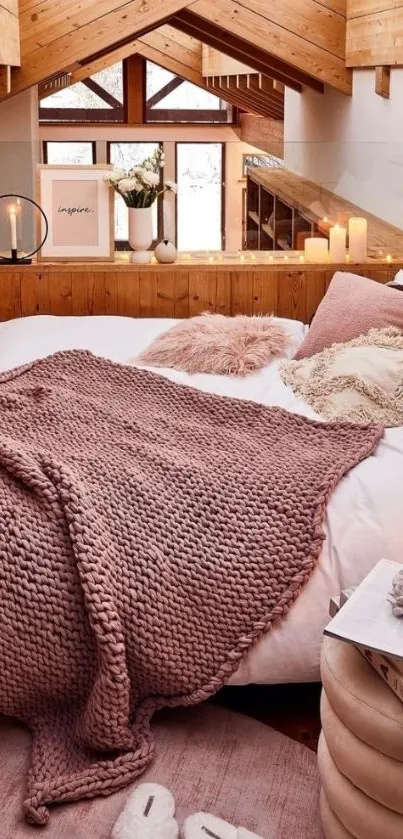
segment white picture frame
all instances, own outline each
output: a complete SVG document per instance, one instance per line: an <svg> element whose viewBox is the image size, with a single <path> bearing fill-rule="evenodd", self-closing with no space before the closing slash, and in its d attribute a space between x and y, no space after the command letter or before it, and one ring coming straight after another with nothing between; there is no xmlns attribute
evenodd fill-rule
<svg viewBox="0 0 403 839"><path fill-rule="evenodd" d="M48 236L38 255L38 260L50 262L113 261L115 257L114 224L114 190L104 178L113 167L105 164L91 165L61 165L39 164L37 168L37 199L47 218L49 227ZM39 234L43 238L45 221L40 219L41 230Z"/></svg>

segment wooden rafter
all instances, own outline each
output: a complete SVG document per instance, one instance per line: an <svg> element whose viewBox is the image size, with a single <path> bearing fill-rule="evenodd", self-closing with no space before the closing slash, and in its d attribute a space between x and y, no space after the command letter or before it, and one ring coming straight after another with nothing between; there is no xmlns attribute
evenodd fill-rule
<svg viewBox="0 0 403 839"><path fill-rule="evenodd" d="M319 82L327 83L346 93L352 93L352 73L345 67L345 44L346 22L345 15L335 11L318 0L280 0L269 2L265 0L217 0L213 3L208 0L196 0L183 11L184 16L190 15L202 21L198 25L217 28L225 33L220 48L226 51L232 37L241 39L251 46L268 54L289 68L288 72L293 70ZM243 62L259 70L246 54Z"/></svg>
<svg viewBox="0 0 403 839"><path fill-rule="evenodd" d="M11 66L19 66L20 62L20 32L19 17L18 0L0 0L0 65Z"/></svg>
<svg viewBox="0 0 403 839"><path fill-rule="evenodd" d="M302 85L308 85L322 92L323 84L300 72L295 70L286 63L275 58L266 51L255 46L238 36L229 35L226 30L208 22L186 10L173 17L173 25L181 31L199 38L205 43L217 49L225 50L226 54L243 63L251 66L256 70L277 79L286 85L298 91L302 91Z"/></svg>
<svg viewBox="0 0 403 839"><path fill-rule="evenodd" d="M85 59L89 52L88 45L93 43L98 52L106 50L125 39L129 40L135 36L140 37L163 23L171 16L185 5L184 0L151 0L147 3L142 0L87 0L81 4L73 3L77 10L69 19L69 30L65 32L65 26L60 21L60 17L66 18L63 8L51 0L45 0L41 5L45 5L52 17L48 18L44 31L45 46L36 36L31 39L25 40L21 68L14 70L12 74L12 93L16 93L55 75L73 68L76 63ZM0 98L4 93L4 80L0 73ZM52 25L53 15L57 17L57 25ZM59 37L60 30L64 33Z"/></svg>

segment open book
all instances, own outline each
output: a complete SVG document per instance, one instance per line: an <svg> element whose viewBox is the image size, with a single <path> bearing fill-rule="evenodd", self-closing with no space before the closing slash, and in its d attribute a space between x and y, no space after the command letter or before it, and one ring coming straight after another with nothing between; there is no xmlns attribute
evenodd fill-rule
<svg viewBox="0 0 403 839"><path fill-rule="evenodd" d="M391 591L393 578L402 569L402 565L382 558L363 581L351 594L340 610L332 619L324 630L325 634L329 635L387 656L403 660L403 618L398 618L393 615L391 605L388 601L388 595Z"/></svg>

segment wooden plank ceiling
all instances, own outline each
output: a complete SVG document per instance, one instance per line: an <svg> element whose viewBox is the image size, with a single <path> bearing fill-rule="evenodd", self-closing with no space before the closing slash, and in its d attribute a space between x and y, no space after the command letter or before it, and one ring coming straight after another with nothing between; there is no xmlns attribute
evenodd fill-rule
<svg viewBox="0 0 403 839"><path fill-rule="evenodd" d="M347 16L346 59L347 65L353 67L369 67L403 65L403 0L347 0Z"/></svg>
<svg viewBox="0 0 403 839"><path fill-rule="evenodd" d="M224 45L228 56L260 74L297 88L307 84L321 91L325 82L347 93L351 93L351 72L345 66L345 0L277 0L269 3L264 0L192 0L82 0L79 4L73 0L57 4L52 0L20 0L21 67L12 71L11 86L12 94L66 73L78 71L81 65L100 60L105 54L128 48L134 53L140 40L149 57L164 54L164 67L168 58L190 67L178 54L177 35L168 37L164 25L168 23L187 37L222 51ZM260 100L262 89L258 79L254 79L255 89L242 80L242 72L236 93L243 100L245 94L250 95L250 102ZM6 73L0 68L0 98L8 94ZM223 90L226 85L221 74L219 84ZM15 0L0 0L7 4Z"/></svg>

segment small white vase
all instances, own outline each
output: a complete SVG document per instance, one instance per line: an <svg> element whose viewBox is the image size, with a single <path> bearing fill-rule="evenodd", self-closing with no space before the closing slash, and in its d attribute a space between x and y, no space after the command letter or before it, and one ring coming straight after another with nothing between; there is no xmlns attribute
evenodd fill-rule
<svg viewBox="0 0 403 839"><path fill-rule="evenodd" d="M133 262L142 263L149 263L153 254L148 249L152 242L152 207L144 208L129 208L129 243L133 250Z"/></svg>
<svg viewBox="0 0 403 839"><path fill-rule="evenodd" d="M163 239L157 246L154 253L155 257L159 263L166 264L170 263L174 263L177 257L177 250L173 243L167 239Z"/></svg>

